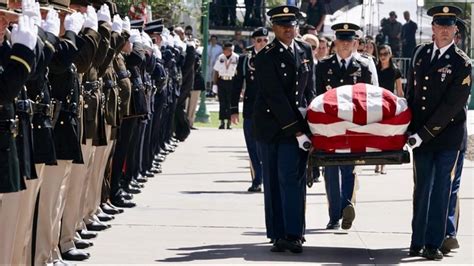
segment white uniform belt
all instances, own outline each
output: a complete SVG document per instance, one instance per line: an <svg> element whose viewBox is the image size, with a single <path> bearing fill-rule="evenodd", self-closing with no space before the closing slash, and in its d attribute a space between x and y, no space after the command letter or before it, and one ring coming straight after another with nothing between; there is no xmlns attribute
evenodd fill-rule
<svg viewBox="0 0 474 266"><path fill-rule="evenodd" d="M219 79L226 80L231 80L234 78L231 76L219 76Z"/></svg>

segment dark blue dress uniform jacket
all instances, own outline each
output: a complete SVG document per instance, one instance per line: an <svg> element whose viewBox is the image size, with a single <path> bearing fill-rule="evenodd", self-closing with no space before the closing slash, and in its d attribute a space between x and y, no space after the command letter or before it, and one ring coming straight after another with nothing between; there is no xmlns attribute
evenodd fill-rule
<svg viewBox="0 0 474 266"><path fill-rule="evenodd" d="M433 43L417 47L414 60L411 65L412 67L408 75L407 94L408 105L412 108L413 116L409 129L412 134L418 133L423 141L418 150L423 151L458 150L461 148L465 136L467 111L465 106L470 93L471 85L471 67L470 60L467 55L453 44L446 51L432 67L430 62L433 51Z"/></svg>
<svg viewBox="0 0 474 266"><path fill-rule="evenodd" d="M310 46L302 42L295 40L295 50L293 54L282 45L276 38L272 43L268 44L256 57L256 76L258 84L258 90L255 102L253 115L255 136L258 141L270 142L287 139L294 141L295 135L298 132L310 133L309 128L305 119L298 110L299 107L306 108L314 96L313 65L314 65Z"/></svg>
<svg viewBox="0 0 474 266"><path fill-rule="evenodd" d="M234 78L234 88L231 95L231 114L238 114L239 112L238 106L240 95L245 83L245 88L243 104L243 119L251 119L252 117L254 106L258 88L257 79L256 81L255 61L256 55L257 55L253 46L247 48L248 54L242 55L239 58L236 75Z"/></svg>
<svg viewBox="0 0 474 266"><path fill-rule="evenodd" d="M0 49L0 122L2 127L7 126L5 121L14 119L14 98L16 97L26 81L31 71L35 60L35 56L33 52L25 46L20 44L16 44L11 47L5 41ZM24 187L23 179L20 178L19 164L17 151L14 136L11 131L3 127L0 131L0 193L14 192L18 191Z"/></svg>

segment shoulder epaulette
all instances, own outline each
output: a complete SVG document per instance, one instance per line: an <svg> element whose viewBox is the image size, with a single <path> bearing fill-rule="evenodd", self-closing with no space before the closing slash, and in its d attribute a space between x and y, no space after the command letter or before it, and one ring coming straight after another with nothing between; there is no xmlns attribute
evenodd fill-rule
<svg viewBox="0 0 474 266"><path fill-rule="evenodd" d="M461 49L456 46L455 48L455 52L462 58L464 59L467 64L471 64L471 60L469 56Z"/></svg>
<svg viewBox="0 0 474 266"><path fill-rule="evenodd" d="M265 49L265 53L267 53L272 50L275 46L275 43L271 42L273 43L271 43L267 45L266 45L264 49Z"/></svg>

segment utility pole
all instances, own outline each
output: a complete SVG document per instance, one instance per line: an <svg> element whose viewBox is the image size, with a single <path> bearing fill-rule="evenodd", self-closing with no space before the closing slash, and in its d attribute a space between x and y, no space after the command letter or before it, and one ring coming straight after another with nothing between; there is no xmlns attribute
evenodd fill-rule
<svg viewBox="0 0 474 266"><path fill-rule="evenodd" d="M202 0L202 8L201 6L202 18L203 18L202 23L203 40L202 42L203 46L202 57L202 71L205 81L205 85L209 81L205 79L207 79L208 57L208 50L209 28L209 0ZM198 111L197 110L195 121L203 123L210 123L210 116L205 102L206 100L206 91L202 91L200 95L200 103Z"/></svg>

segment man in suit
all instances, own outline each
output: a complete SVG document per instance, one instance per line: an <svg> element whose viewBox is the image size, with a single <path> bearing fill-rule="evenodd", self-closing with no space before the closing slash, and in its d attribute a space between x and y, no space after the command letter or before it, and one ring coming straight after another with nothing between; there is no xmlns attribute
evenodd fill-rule
<svg viewBox="0 0 474 266"><path fill-rule="evenodd" d="M370 84L372 80L368 65L353 54L353 50L356 43L356 31L360 29L357 25L350 23L340 23L332 26L336 36L336 54L320 61L316 68L316 89L317 95L322 94L328 90L345 85L350 85L358 83L366 83ZM354 200L354 187L355 179L354 166L331 166L325 167L325 176L326 190L329 207L329 222L326 229L338 229L341 227L340 220L342 217L342 228L347 230L351 228L353 220L355 219Z"/></svg>
<svg viewBox="0 0 474 266"><path fill-rule="evenodd" d="M261 192L262 176L260 160L258 155L256 142L252 132L253 124L252 116L258 87L255 77L255 58L260 51L265 47L268 42L268 29L261 27L255 30L252 34L254 45L247 48L247 54L245 54L240 56L236 75L234 79L234 88L231 94L231 119L232 123L237 124L239 121L239 98L245 83L245 89L243 105L243 124L245 140L251 163L253 174L252 185L248 188L248 192Z"/></svg>
<svg viewBox="0 0 474 266"><path fill-rule="evenodd" d="M305 119L305 110L314 95L313 68L313 60L310 46L300 41L295 40L297 19L299 15L299 8L292 6L278 6L267 12L273 24L272 28L276 36L273 42L266 46L257 56L255 61L256 75L258 87L253 116L255 136L261 151L264 186L265 213L266 221L267 237L273 240L274 244L271 252L281 252L288 250L294 253L302 253L302 246L305 221L305 169L309 149L311 144L308 137L309 129Z"/></svg>
<svg viewBox="0 0 474 266"><path fill-rule="evenodd" d="M413 150L414 172L414 179L412 235L409 255L422 256L430 260L440 260L444 257L440 249L445 238L446 226L446 220L452 183L456 170L456 164L459 159L459 154L466 136L466 103L470 93L471 79L471 65L469 57L453 43L457 28L455 24L458 16L463 10L453 6L436 6L429 9L427 13L433 17L432 28L434 35L434 42L417 47L412 60L412 68L409 73L407 85L407 100L410 107L413 111L413 117L408 130L411 134L408 143Z"/></svg>

